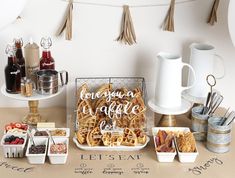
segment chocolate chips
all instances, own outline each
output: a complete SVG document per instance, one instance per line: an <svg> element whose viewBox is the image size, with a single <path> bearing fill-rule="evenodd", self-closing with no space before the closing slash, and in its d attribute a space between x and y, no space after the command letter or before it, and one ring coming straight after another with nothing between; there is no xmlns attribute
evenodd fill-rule
<svg viewBox="0 0 235 178"><path fill-rule="evenodd" d="M45 153L46 149L46 145L34 145L36 146L32 145L29 149L29 154L41 154Z"/></svg>
<svg viewBox="0 0 235 178"><path fill-rule="evenodd" d="M33 135L36 136L48 136L48 133L45 131L38 131Z"/></svg>

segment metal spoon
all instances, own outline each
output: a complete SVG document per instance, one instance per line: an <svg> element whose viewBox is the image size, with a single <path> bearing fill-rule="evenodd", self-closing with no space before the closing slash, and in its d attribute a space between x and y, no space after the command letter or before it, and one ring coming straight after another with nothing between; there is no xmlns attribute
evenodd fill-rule
<svg viewBox="0 0 235 178"><path fill-rule="evenodd" d="M31 131L28 130L27 133L29 136L30 140L33 144L34 147L35 145L35 144Z"/></svg>
<svg viewBox="0 0 235 178"><path fill-rule="evenodd" d="M49 137L52 141L55 146L55 142L48 129L46 131Z"/></svg>

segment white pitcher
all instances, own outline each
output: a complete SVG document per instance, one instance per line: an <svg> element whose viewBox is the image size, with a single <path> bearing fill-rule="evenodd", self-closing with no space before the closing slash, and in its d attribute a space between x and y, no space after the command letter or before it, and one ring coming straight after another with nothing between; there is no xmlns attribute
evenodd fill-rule
<svg viewBox="0 0 235 178"><path fill-rule="evenodd" d="M208 90L208 86L206 80L207 75L212 74L218 79L223 78L225 74L225 70L224 65L222 58L219 55L215 54L215 48L212 46L207 44L199 43L194 43L190 45L191 50L190 63L190 65L194 68L196 75L196 81L194 86L190 89L189 88L188 94L195 97L201 97L203 98L207 96ZM194 82L192 73L190 71L188 78L188 84L190 85ZM217 64L221 64L222 68L221 70L217 69L217 71L222 71L220 75L216 72L215 65L216 67L216 62L220 62Z"/></svg>
<svg viewBox="0 0 235 178"><path fill-rule="evenodd" d="M158 69L157 81L155 91L155 104L161 107L166 108L173 108L180 107L181 105L181 95L182 91L191 88L193 85L185 87L182 86L182 70L184 66L187 66L192 72L195 78L195 73L193 68L188 64L182 62L182 58L178 55L161 52L158 55L159 64Z"/></svg>

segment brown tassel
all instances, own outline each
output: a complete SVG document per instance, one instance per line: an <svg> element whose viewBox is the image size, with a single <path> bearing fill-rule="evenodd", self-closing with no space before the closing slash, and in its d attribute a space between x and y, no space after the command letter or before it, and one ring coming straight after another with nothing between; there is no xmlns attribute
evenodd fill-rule
<svg viewBox="0 0 235 178"><path fill-rule="evenodd" d="M163 30L165 31L169 31L174 32L174 14L175 4L175 0L171 0L171 2L166 16L162 25Z"/></svg>
<svg viewBox="0 0 235 178"><path fill-rule="evenodd" d="M129 7L128 5L124 5L123 8L123 15L122 20L121 31L119 37L118 36L117 41L119 41L125 44L131 45L135 43L136 43L136 37L134 28L130 12Z"/></svg>
<svg viewBox="0 0 235 178"><path fill-rule="evenodd" d="M217 21L217 11L219 4L220 0L214 0L214 1L211 12L210 13L207 23L211 25L214 25Z"/></svg>
<svg viewBox="0 0 235 178"><path fill-rule="evenodd" d="M64 20L63 21L62 25L59 29L57 35L58 36L60 36L65 30L65 36L66 40L71 40L72 38L72 18L73 4L73 0L70 0L66 11Z"/></svg>

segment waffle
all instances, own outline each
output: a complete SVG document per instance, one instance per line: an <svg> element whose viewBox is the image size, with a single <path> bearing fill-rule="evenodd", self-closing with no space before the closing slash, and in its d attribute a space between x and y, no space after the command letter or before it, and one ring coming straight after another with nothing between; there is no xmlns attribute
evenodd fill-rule
<svg viewBox="0 0 235 178"><path fill-rule="evenodd" d="M120 128L124 128L129 127L130 121L128 116L127 115L123 115L121 118L117 118L115 119L116 123L116 126Z"/></svg>
<svg viewBox="0 0 235 178"><path fill-rule="evenodd" d="M140 129L135 129L134 132L136 134L138 143L141 144L145 144L147 139L147 137L144 131Z"/></svg>
<svg viewBox="0 0 235 178"><path fill-rule="evenodd" d="M100 131L100 128L99 127L95 127L94 129L88 132L86 139L88 145L91 146L100 146L102 142L102 135Z"/></svg>
<svg viewBox="0 0 235 178"><path fill-rule="evenodd" d="M146 109L143 98L142 98L141 94L137 93L139 94L136 94L134 98L131 100L132 106L129 110L129 112L133 109L131 108L137 105L140 107L136 110L135 109L135 114L139 114L145 112L146 110Z"/></svg>
<svg viewBox="0 0 235 178"><path fill-rule="evenodd" d="M117 133L105 132L102 137L103 144L106 146L120 146L122 142L123 138L123 136Z"/></svg>
<svg viewBox="0 0 235 178"><path fill-rule="evenodd" d="M145 125L145 116L142 112L142 114L136 115L132 115L132 116L131 120L129 124L129 128L143 128Z"/></svg>
<svg viewBox="0 0 235 178"><path fill-rule="evenodd" d="M78 142L81 144L85 144L86 142L87 133L88 133L86 129L80 128L77 132L76 134Z"/></svg>
<svg viewBox="0 0 235 178"><path fill-rule="evenodd" d="M84 94L89 92L89 89L87 84L86 83L82 85L77 91L78 100L77 101L77 107L79 105L82 100L80 96L81 92L83 91Z"/></svg>
<svg viewBox="0 0 235 178"><path fill-rule="evenodd" d="M106 91L107 92L108 92L112 90L112 84L104 84L95 92L98 93L100 94L98 95L104 95Z"/></svg>
<svg viewBox="0 0 235 178"><path fill-rule="evenodd" d="M121 144L127 146L136 146L138 141L137 138L136 134L130 129L129 128L125 128L124 130L123 139Z"/></svg>
<svg viewBox="0 0 235 178"><path fill-rule="evenodd" d="M88 131L92 130L95 126L96 128L97 122L96 116L88 116L90 117L86 117L80 120L78 124L79 124L79 128L82 128L87 130Z"/></svg>
<svg viewBox="0 0 235 178"><path fill-rule="evenodd" d="M142 97L142 92L140 88L135 88L133 91L134 95L141 95Z"/></svg>
<svg viewBox="0 0 235 178"><path fill-rule="evenodd" d="M91 104L89 100L82 100L79 104L77 108L77 117L78 121L86 117L92 116L94 113L92 109L92 108Z"/></svg>

